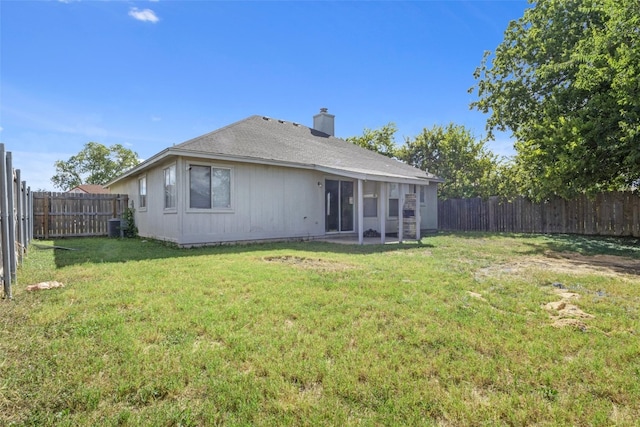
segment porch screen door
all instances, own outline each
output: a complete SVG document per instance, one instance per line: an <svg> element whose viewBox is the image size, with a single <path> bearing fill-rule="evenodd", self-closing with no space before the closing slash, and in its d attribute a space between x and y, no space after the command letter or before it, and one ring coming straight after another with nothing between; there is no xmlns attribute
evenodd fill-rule
<svg viewBox="0 0 640 427"><path fill-rule="evenodd" d="M354 227L354 186L352 181L347 181L331 180L327 179L325 182L325 232L353 231Z"/></svg>

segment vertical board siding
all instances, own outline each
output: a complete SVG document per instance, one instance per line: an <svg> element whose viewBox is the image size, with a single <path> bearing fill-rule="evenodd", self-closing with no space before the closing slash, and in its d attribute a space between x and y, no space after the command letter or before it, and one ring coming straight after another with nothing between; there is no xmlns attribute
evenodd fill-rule
<svg viewBox="0 0 640 427"><path fill-rule="evenodd" d="M128 196L120 194L94 194L43 192L33 192L33 237L44 239L66 237L108 236L108 220L114 218L122 218L124 211L128 205Z"/></svg>
<svg viewBox="0 0 640 427"><path fill-rule="evenodd" d="M520 197L512 201L504 201L497 197L491 197L485 200L479 198L438 200L438 224L440 230L451 231L474 231L592 235L613 236L629 236L640 237L640 192L612 192L598 194L594 199L584 196L569 200L558 198L539 203L535 203L525 198Z"/></svg>

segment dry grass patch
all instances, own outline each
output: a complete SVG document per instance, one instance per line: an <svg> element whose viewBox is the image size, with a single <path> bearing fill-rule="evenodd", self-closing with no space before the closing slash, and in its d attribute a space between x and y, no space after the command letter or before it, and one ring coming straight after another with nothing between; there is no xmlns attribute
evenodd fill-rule
<svg viewBox="0 0 640 427"><path fill-rule="evenodd" d="M279 255L277 256L266 256L262 258L265 262L272 263L277 263L298 268L313 270L324 272L332 272L343 271L355 268L355 266L349 264L318 258L303 257L291 255Z"/></svg>
<svg viewBox="0 0 640 427"><path fill-rule="evenodd" d="M485 278L507 275L516 276L542 270L561 274L584 275L589 275L593 274L607 276L614 276L618 278L625 278L629 275L636 276L640 275L640 259L637 259L611 255L595 255L587 256L573 252L565 252L545 251L543 256L536 256L517 259L508 263L501 263L482 268L475 272L476 279L481 280Z"/></svg>
<svg viewBox="0 0 640 427"><path fill-rule="evenodd" d="M580 294L570 292L558 287L554 287L554 293L562 299L558 301L549 302L542 307L549 312L552 322L552 326L557 327L575 327L585 332L588 328L584 321L586 319L592 319L596 316L585 312L578 307L574 302L580 298Z"/></svg>
<svg viewBox="0 0 640 427"><path fill-rule="evenodd" d="M640 279L640 259L613 255L601 254L587 256L576 252L563 251L559 252L546 250L542 256L531 256L523 258L517 258L508 263L500 263L479 269L474 272L474 277L477 282L482 282L490 280L522 280L528 278L531 283L536 283L542 277L554 276L576 278L585 278L597 276L636 284ZM569 327L585 331L589 329L588 321L596 317L592 314L586 312L577 304L582 295L576 291L592 294L598 297L612 297L603 291L593 291L578 284L566 286L559 282L547 283L549 292L561 299L544 304L540 307L548 312L553 326L558 328ZM479 292L467 291L470 296L483 301L488 301ZM627 298L621 297L623 301Z"/></svg>

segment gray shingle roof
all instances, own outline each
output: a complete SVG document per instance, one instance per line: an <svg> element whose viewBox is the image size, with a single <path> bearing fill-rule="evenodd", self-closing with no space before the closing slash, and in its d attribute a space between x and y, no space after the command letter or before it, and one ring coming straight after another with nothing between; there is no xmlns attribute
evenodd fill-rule
<svg viewBox="0 0 640 427"><path fill-rule="evenodd" d="M318 167L360 174L376 176L441 181L433 175L403 163L310 128L300 124L254 115L238 122L172 147L176 151L198 152L204 154L255 159Z"/></svg>

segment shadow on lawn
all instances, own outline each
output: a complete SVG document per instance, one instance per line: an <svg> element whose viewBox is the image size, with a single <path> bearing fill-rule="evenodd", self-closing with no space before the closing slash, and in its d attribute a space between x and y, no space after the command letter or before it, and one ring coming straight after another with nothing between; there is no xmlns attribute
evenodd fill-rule
<svg viewBox="0 0 640 427"><path fill-rule="evenodd" d="M71 239L59 239L54 241L55 250L55 263L57 268L86 263L117 263L155 259L187 257L210 255L223 255L265 251L284 251L288 250L318 253L336 253L362 255L412 249L430 248L434 245L415 242L402 244L372 245L355 245L325 242L321 241L252 243L248 244L231 244L215 246L188 248L180 248L158 241L142 239L85 238L75 238ZM44 245L37 245L36 250L52 250L44 249Z"/></svg>
<svg viewBox="0 0 640 427"><path fill-rule="evenodd" d="M57 268L84 263L117 263L143 260L211 255L223 255L270 251L299 251L317 253L332 253L362 255L434 247L428 240L426 244L424 239L419 243L413 242L401 244L373 245L342 244L319 241L293 242L272 242L244 244L233 244L185 249L176 247L159 241L139 239L81 238L55 240L54 245L74 250L55 249L55 261ZM574 252L585 256L600 255L612 255L640 259L640 240L636 238L568 235L544 235L476 232L441 232L433 236L453 236L468 240L503 238L540 238L533 242L524 242L530 249L529 255L549 255L549 251L558 252Z"/></svg>
<svg viewBox="0 0 640 427"><path fill-rule="evenodd" d="M575 252L585 256L602 255L609 255L626 257L640 259L640 239L632 237L588 236L582 235L560 234L534 234L512 233L466 232L440 232L439 235L446 235L458 237L464 239L487 239L504 237L507 238L531 238L540 237L543 239L532 243L525 242L531 249L530 254L544 254L549 251L560 252Z"/></svg>
<svg viewBox="0 0 640 427"><path fill-rule="evenodd" d="M548 241L544 245L549 250L556 252L575 252L585 256L602 255L609 255L626 257L640 259L640 240L636 238L622 237L580 236L582 235L563 235L551 235L545 236Z"/></svg>
<svg viewBox="0 0 640 427"><path fill-rule="evenodd" d="M574 235L553 235L545 237L547 241L541 247L548 249L542 254L551 261L570 266L571 269L585 267L603 269L622 274L640 275L640 243L638 239L623 237L578 236Z"/></svg>

